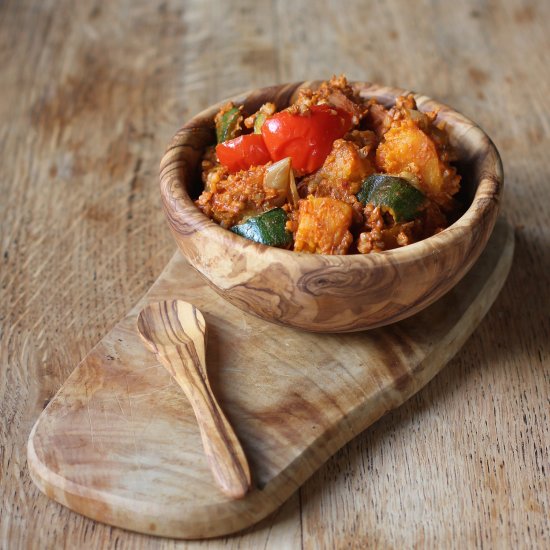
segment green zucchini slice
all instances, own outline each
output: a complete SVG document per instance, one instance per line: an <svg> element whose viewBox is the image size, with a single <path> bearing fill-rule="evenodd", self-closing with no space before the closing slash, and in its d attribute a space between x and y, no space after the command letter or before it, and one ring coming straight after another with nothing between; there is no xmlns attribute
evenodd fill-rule
<svg viewBox="0 0 550 550"><path fill-rule="evenodd" d="M225 112L216 122L216 132L217 142L221 143L227 140L235 138L236 136L240 114L240 109L237 107L233 107Z"/></svg>
<svg viewBox="0 0 550 550"><path fill-rule="evenodd" d="M254 133L257 134L261 134L261 129L267 117L266 113L260 112L256 117L254 123Z"/></svg>
<svg viewBox="0 0 550 550"><path fill-rule="evenodd" d="M383 174L373 174L366 179L363 183L361 189L357 195L358 200L365 205L370 204L381 207L382 210L390 213L396 223L401 222L411 221L419 215L426 203L426 198L419 190L414 187L404 178Z"/></svg>
<svg viewBox="0 0 550 550"><path fill-rule="evenodd" d="M231 227L231 231L241 236L253 241L270 246L283 248L287 248L291 246L293 241L292 234L286 230L287 213L281 208L275 208L259 215L248 219L242 223Z"/></svg>

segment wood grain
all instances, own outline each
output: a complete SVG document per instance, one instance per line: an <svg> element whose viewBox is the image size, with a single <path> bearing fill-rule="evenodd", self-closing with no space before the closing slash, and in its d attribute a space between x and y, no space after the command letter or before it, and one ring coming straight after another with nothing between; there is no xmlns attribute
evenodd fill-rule
<svg viewBox="0 0 550 550"><path fill-rule="evenodd" d="M546 205L550 203L548 156L550 76L547 69L549 3L523 0L443 2L394 0L371 2L325 0L314 9L306 1L168 1L156 4L142 0L80 0L4 0L0 5L0 64L3 73L0 100L0 505L0 548L225 548L348 548L352 547L547 548L550 541L548 518L550 511L548 402L550 354L550 238ZM173 132L199 110L239 91L278 83L324 78L342 71L352 80L372 81L417 90L450 105L480 124L497 145L505 168L504 214L516 228L516 249L510 277L491 311L449 366L422 391L347 445L301 488L279 512L246 534L202 543L173 542L131 533L88 520L44 497L30 480L26 463L26 442L34 421L77 364L151 286L176 250L161 210L157 184L159 160Z"/></svg>
<svg viewBox="0 0 550 550"><path fill-rule="evenodd" d="M171 300L149 304L140 311L137 320L137 330L147 346L155 353L160 361L180 386L190 403L197 420L205 453L215 479L222 491L231 498L243 498L251 484L249 467L241 446L232 428L214 396L209 382L205 356L206 340L206 324L202 313L192 304L179 300Z"/></svg>
<svg viewBox="0 0 550 550"><path fill-rule="evenodd" d="M28 462L32 477L46 495L91 518L141 532L181 538L204 538L223 535L249 527L275 510L339 448L389 410L395 408L426 384L460 348L494 301L508 274L513 254L513 229L502 221L481 258L467 278L433 306L404 321L372 331L347 335L309 334L286 327L273 326L240 311L220 299L179 255L175 256L143 301L149 304L140 312L137 333L135 319L142 305L135 307L86 357L39 418L29 438ZM166 331L163 324L175 316L161 306L166 300L192 300L205 313L210 331L208 362L216 392L244 446L256 486L240 500L234 500L235 494L223 495L210 480L198 439L206 437L197 434L193 402L186 408L140 341L139 333L153 342L161 356L174 349L174 342L189 339L181 330Z"/></svg>
<svg viewBox="0 0 550 550"><path fill-rule="evenodd" d="M163 204L174 238L183 254L221 296L242 309L268 321L316 332L349 332L379 327L413 315L442 296L459 281L471 267L483 249L495 223L501 201L503 178L501 158L489 137L473 122L451 108L420 94L414 94L419 110L438 112L437 123L444 125L451 144L458 157L457 165L462 176L461 193L465 208L463 215L449 227L436 235L411 245L377 254L333 255L301 254L252 242L224 229L206 216L193 203L201 191L200 161L206 147L214 142L214 116L229 100L242 107L245 114L256 112L263 103L272 102L280 109L293 102L301 88L316 89L321 82L311 81L258 89L224 100L193 117L173 138L161 162L160 185ZM397 97L411 93L406 90L362 82L352 82L355 92L365 100L375 98L386 106L393 105Z"/></svg>

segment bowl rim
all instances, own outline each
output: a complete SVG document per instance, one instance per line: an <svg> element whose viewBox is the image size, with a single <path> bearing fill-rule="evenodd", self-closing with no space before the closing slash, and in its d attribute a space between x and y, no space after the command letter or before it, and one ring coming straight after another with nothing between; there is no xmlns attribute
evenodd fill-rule
<svg viewBox="0 0 550 550"><path fill-rule="evenodd" d="M451 107L429 97L403 88L391 87L363 81L350 81L350 86L361 86L360 95L366 98L375 97L389 105L400 95L413 94L420 111L438 110L438 119L444 120L448 117L452 119L451 127L461 125L461 133L454 141L465 139L479 142L478 149L471 160L481 164L481 175L474 195L466 211L452 224L437 234L403 247L370 254L328 255L292 251L252 242L222 227L199 210L187 192L186 177L181 174L182 155L189 145L190 136L199 129L213 128L213 117L222 106L230 101L240 105L254 94L272 94L291 89L294 96L301 88L318 86L321 81L302 81L254 89L231 96L208 107L195 115L175 134L160 163L160 187L163 206L172 226L172 219L179 226L192 227L194 231L201 231L212 240L244 253L245 249L272 254L274 259L284 262L288 254L299 255L301 262L317 264L321 257L326 266L341 266L344 262L351 267L376 268L389 262L403 264L417 261L421 258L439 253L468 237L473 227L484 223L486 214L494 210L486 236L487 240L496 221L503 183L503 170L501 158L495 145L479 125Z"/></svg>

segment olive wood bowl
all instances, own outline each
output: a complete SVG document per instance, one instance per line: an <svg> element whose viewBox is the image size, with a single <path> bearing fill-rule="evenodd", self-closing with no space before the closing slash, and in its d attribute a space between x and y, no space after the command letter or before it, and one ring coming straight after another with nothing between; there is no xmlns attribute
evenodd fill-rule
<svg viewBox="0 0 550 550"><path fill-rule="evenodd" d="M323 255L299 253L258 244L222 228L202 213L193 202L201 192L201 157L206 146L215 143L214 115L227 100L208 108L190 120L174 137L160 164L160 184L163 206L178 247L189 262L221 296L241 309L269 321L314 332L351 332L382 326L410 316L431 304L452 288L470 269L484 248L496 222L503 185L502 165L498 152L488 136L473 122L449 107L420 94L413 94L421 111L439 110L438 119L445 122L450 142L459 155L458 169L462 177L462 187L459 198L465 206L464 214L445 230L425 240L397 249L365 255ZM259 89L230 98L234 103L244 105L245 112L254 113L265 101L273 101L280 109L292 102L301 87L317 87L320 82L302 82ZM393 104L396 97L410 91L355 81L354 85L363 98L375 98L386 106Z"/></svg>

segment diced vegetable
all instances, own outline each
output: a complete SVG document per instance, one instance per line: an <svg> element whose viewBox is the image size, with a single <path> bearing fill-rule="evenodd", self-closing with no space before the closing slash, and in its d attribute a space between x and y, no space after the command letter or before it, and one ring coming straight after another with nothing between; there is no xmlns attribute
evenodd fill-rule
<svg viewBox="0 0 550 550"><path fill-rule="evenodd" d="M302 180L302 185L307 187L307 193L316 196L331 196L344 200L351 195L355 195L360 189L365 178L375 172L368 158L362 155L359 148L355 143L340 139L334 142L332 148L323 165L318 171Z"/></svg>
<svg viewBox="0 0 550 550"><path fill-rule="evenodd" d="M460 178L456 175L456 171L446 163L441 160L434 142L428 134L418 127L417 122L411 119L403 121L399 126L393 127L384 134L384 141L379 144L376 153L376 165L383 172L396 174L405 171L412 171L418 176L420 184L420 190L440 205L449 205L451 196L458 191Z"/></svg>
<svg viewBox="0 0 550 550"><path fill-rule="evenodd" d="M267 148L273 161L281 160L286 157L292 157L292 165L299 175L309 174L320 168L331 150L334 141L344 136L351 126L351 115L345 111L328 105L313 105L306 114L296 114L287 110L278 113L266 119L262 126L261 131Z"/></svg>
<svg viewBox="0 0 550 550"><path fill-rule="evenodd" d="M233 107L222 114L216 121L216 130L217 142L221 143L236 137L236 134L239 127L239 119L241 115L239 107Z"/></svg>
<svg viewBox="0 0 550 550"><path fill-rule="evenodd" d="M264 177L264 187L268 189L272 189L278 192L280 199L280 206L285 202L290 202L292 205L297 206L299 197L291 164L291 159L288 157L269 166L266 170Z"/></svg>
<svg viewBox="0 0 550 550"><path fill-rule="evenodd" d="M280 198L280 205L284 204L289 194L291 167L291 159L288 157L269 166L266 170L264 177L264 187L270 189L276 190Z"/></svg>
<svg viewBox="0 0 550 550"><path fill-rule="evenodd" d="M254 133L257 134L261 134L261 129L267 117L266 113L260 112L256 117L254 123Z"/></svg>
<svg viewBox="0 0 550 550"><path fill-rule="evenodd" d="M264 165L271 160L269 153L264 143L262 136L257 134L247 134L219 144L216 147L216 153L220 163L226 167L231 172L236 172L240 170L245 170L252 166Z"/></svg>
<svg viewBox="0 0 550 550"><path fill-rule="evenodd" d="M250 240L270 246L285 248L291 247L293 241L291 233L286 230L287 214L282 208L276 208L251 218L240 224L232 227L231 231Z"/></svg>
<svg viewBox="0 0 550 550"><path fill-rule="evenodd" d="M300 200L298 214L298 221L296 233L294 250L303 252L327 254L345 254L353 240L352 235L349 230L352 220L352 207L345 202L329 197L317 197L309 196L304 200Z"/></svg>
<svg viewBox="0 0 550 550"><path fill-rule="evenodd" d="M426 204L426 199L424 195L414 187L404 178L382 174L373 174L366 179L363 183L361 189L357 195L358 200L365 205L372 204L379 207L384 211L389 212L396 223L413 220L417 216Z"/></svg>

